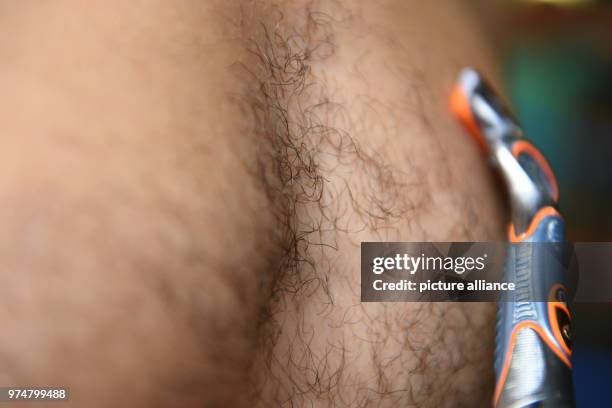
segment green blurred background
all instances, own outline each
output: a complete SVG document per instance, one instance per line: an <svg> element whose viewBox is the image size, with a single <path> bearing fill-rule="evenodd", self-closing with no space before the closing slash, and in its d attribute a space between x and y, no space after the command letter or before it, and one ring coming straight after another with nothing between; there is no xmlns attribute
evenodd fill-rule
<svg viewBox="0 0 612 408"><path fill-rule="evenodd" d="M559 180L561 195L560 208L567 221L568 239L575 241L612 241L612 2L583 0L495 1L471 2L484 26L484 34L489 36L501 62L505 88L515 112L530 138L539 146L549 160ZM574 371L577 407L612 407L612 355L612 304L581 303L573 305ZM589 279L581 274L580 279Z"/></svg>

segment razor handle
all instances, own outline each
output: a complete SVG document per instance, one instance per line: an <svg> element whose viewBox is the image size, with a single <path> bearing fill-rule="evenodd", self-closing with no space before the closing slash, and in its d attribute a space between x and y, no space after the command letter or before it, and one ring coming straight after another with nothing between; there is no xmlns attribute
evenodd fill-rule
<svg viewBox="0 0 612 408"><path fill-rule="evenodd" d="M510 244L504 272L504 281L515 283L515 291L504 293L498 303L496 333L495 363L496 385L493 405L498 408L549 407L561 408L574 406L572 380L570 314L567 305L566 291L564 283L565 275L564 221L554 207L548 206L538 211L525 231L517 235L513 224L509 230Z"/></svg>

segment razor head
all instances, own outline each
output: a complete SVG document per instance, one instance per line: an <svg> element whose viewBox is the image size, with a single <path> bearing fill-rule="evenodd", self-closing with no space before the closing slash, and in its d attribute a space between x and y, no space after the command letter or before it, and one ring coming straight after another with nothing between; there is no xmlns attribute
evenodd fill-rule
<svg viewBox="0 0 612 408"><path fill-rule="evenodd" d="M527 228L532 219L541 208L556 205L558 198L558 186L551 168L542 153L524 138L524 134L516 119L485 79L473 68L465 68L460 74L457 84L451 94L450 101L451 109L478 143L494 168L500 172L505 182L512 205L512 219L515 226L521 232Z"/></svg>
<svg viewBox="0 0 612 408"><path fill-rule="evenodd" d="M516 119L485 79L475 70L471 68L464 68L460 74L458 81L451 94L450 101L451 109L458 117L485 153L489 153L496 143L506 142L510 139L516 139L521 137L523 133Z"/></svg>

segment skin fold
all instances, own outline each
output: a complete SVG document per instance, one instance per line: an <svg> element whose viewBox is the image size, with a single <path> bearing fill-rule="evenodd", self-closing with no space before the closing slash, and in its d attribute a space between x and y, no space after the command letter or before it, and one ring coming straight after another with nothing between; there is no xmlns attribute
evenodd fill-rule
<svg viewBox="0 0 612 408"><path fill-rule="evenodd" d="M361 241L481 241L502 239L503 213L495 184L478 150L448 112L446 100L459 68L472 64L495 78L491 60L470 16L458 2L378 1L107 1L1 2L0 23L0 123L3 143L0 152L0 314L4 332L0 338L0 386L69 386L69 406L376 406L487 406L492 390L493 304L361 304L359 300L359 246Z"/></svg>

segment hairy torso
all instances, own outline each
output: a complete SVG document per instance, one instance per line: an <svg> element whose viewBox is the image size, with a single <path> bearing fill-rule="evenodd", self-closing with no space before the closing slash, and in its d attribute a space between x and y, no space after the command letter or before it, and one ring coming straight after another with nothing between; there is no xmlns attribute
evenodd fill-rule
<svg viewBox="0 0 612 408"><path fill-rule="evenodd" d="M288 124L274 139L282 167L279 173L293 205L292 210L289 259L278 280L259 333L261 344L253 372L260 380L263 406L488 406L492 384L493 307L489 304L444 304L360 303L360 241L451 241L500 239L502 216L487 169L479 153L452 120L446 105L448 91L462 65L487 66L486 54L459 10L450 4L416 4L412 2L320 2L308 8L288 8L270 42L259 47L272 73L262 83L276 97L265 106L272 110L280 104L282 113L271 116ZM303 26L285 23L301 15ZM289 53L272 52L280 46L292 49Z"/></svg>

